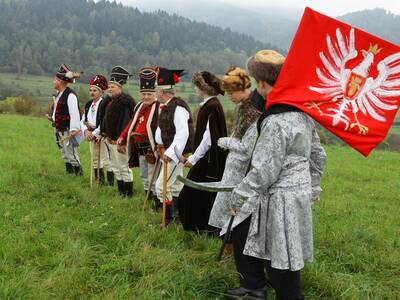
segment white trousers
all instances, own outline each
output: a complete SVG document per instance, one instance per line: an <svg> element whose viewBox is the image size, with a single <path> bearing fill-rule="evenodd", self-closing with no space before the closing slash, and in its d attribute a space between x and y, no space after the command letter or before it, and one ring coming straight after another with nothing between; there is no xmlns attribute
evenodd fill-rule
<svg viewBox="0 0 400 300"><path fill-rule="evenodd" d="M155 167L157 165L148 163L144 155L140 155L139 157L139 161L140 177L143 184L144 189L146 192L149 188L150 181ZM156 179L157 181L158 174L155 174L151 188L151 191L155 194L156 192L155 185ZM160 167L159 167L157 171L159 174Z"/></svg>
<svg viewBox="0 0 400 300"><path fill-rule="evenodd" d="M110 155L110 162L111 168L114 173L116 180L121 180L125 182L131 182L133 181L132 177L132 173L128 165L129 157L127 153L123 154L118 152L117 150L117 146L116 144L112 144L107 141L107 146L109 147Z"/></svg>
<svg viewBox="0 0 400 300"><path fill-rule="evenodd" d="M69 163L73 166L77 166L76 167L80 165L80 160L77 149L80 145L73 139L69 139L62 142L61 140L69 136L69 132L67 130L63 133L56 131L56 135L58 136L58 145L59 145L62 158L65 162L65 163Z"/></svg>
<svg viewBox="0 0 400 300"><path fill-rule="evenodd" d="M91 156L92 161L92 165L95 170L98 166L100 160L100 168L104 168L107 171L112 171L110 168L110 163L108 147L103 139L99 144L98 144L94 142L89 142L89 148ZM99 148L100 150L100 157L99 154Z"/></svg>
<svg viewBox="0 0 400 300"><path fill-rule="evenodd" d="M167 191L166 196L167 200L172 200L173 197L178 197L183 187L183 183L177 180L177 176L179 175L183 176L183 167L181 163L177 164L172 161L168 163L167 176ZM158 199L162 202L163 179L163 171L165 162L163 162L158 178L156 182L156 191Z"/></svg>

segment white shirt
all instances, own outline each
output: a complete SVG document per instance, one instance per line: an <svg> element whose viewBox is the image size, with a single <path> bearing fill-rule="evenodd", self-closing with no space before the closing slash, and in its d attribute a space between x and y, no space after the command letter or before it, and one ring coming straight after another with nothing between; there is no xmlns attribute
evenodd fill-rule
<svg viewBox="0 0 400 300"><path fill-rule="evenodd" d="M99 100L95 102L93 101L88 111L87 121L89 125L93 128L95 128L92 133L93 135L98 136L100 135L100 123L96 128L96 124L98 109L100 104L103 99L101 97ZM84 132L88 129L86 125L84 123L86 117L87 116L83 115L81 122L82 131Z"/></svg>
<svg viewBox="0 0 400 300"><path fill-rule="evenodd" d="M176 163L179 164L179 158L182 154L187 142L189 136L189 132L188 121L190 116L188 111L184 108L180 106L177 106L174 115L174 120L173 120L176 131L174 138L170 146L166 149L164 154L170 158ZM155 140L157 144L163 144L161 136L161 131L158 126L155 135ZM166 106L172 98L165 103ZM175 149L176 147L176 154L175 153ZM176 155L177 153L179 157Z"/></svg>
<svg viewBox="0 0 400 300"><path fill-rule="evenodd" d="M68 109L70 117L70 123L69 130L72 131L77 131L81 129L80 118L80 114L78 106L78 100L75 94L71 93L70 93L67 100ZM57 105L59 100L61 96L65 90L64 91L59 93L55 99L54 102L52 118L54 122L55 120L55 114Z"/></svg>
<svg viewBox="0 0 400 300"><path fill-rule="evenodd" d="M193 165L195 165L207 152L210 148L211 146L211 136L209 126L209 121L207 121L206 129L204 133L203 132L203 136L202 140L196 150L192 155L188 157L188 161ZM203 100L200 104L200 106L203 106L208 101L215 96L211 96Z"/></svg>

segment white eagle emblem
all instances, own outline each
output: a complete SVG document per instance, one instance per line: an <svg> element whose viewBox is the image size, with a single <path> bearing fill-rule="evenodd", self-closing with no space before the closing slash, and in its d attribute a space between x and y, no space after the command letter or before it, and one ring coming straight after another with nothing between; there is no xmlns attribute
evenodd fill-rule
<svg viewBox="0 0 400 300"><path fill-rule="evenodd" d="M332 125L335 126L342 122L346 131L358 126L358 134L365 135L368 133L368 127L359 123L357 115L360 111L363 115L368 115L375 120L382 122L386 122L385 112L398 109L399 99L394 99L394 97L400 97L400 52L388 56L380 61L377 65L377 69L379 73L376 78L368 77L370 69L374 62L375 55L381 51L377 44L369 46L369 50L361 50L364 57L360 64L352 69L346 69L346 64L351 60L357 58L358 52L355 48L355 37L354 28L351 28L348 38L343 36L340 29L336 28L336 35L337 42L333 44L329 34L326 38L327 47L329 58L321 51L319 54L324 68L316 68L316 74L320 81L318 88L310 85L309 89L323 95L331 101L323 103L310 102L305 104L308 109L317 109L321 115L332 117ZM322 111L320 106L329 103L335 103L338 107L326 109L326 112ZM350 112L354 115L354 119L349 116Z"/></svg>

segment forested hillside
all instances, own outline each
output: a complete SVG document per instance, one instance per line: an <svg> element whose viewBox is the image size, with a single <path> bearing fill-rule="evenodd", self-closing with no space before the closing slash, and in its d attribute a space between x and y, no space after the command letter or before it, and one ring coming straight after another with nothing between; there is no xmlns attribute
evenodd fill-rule
<svg viewBox="0 0 400 300"><path fill-rule="evenodd" d="M230 29L223 29L162 12L142 13L138 9L126 7L114 2L77 0L37 0L33 1L23 0L16 1L0 0L0 72L16 73L20 74L25 73L41 75L53 73L62 61L79 70L84 70L87 75L108 70L114 65L119 64L126 66L132 73L143 65L156 64L187 69L190 72L203 69L221 73L230 65L244 62L247 56L258 49L272 46L258 41L247 35L232 32Z"/></svg>

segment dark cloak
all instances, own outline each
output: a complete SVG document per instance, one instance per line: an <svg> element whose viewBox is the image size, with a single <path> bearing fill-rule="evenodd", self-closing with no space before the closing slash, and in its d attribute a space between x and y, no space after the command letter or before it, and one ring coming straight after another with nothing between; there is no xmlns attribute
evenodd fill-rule
<svg viewBox="0 0 400 300"><path fill-rule="evenodd" d="M208 120L211 138L211 147L206 153L190 170L187 177L192 180L200 182L212 182L221 181L225 165L227 155L226 151L218 147L217 142L219 138L227 136L227 131L224 112L218 98L213 97L204 104L199 110L197 117L193 149L197 149L202 140L207 124ZM179 196L178 202L179 204L179 216L184 229L194 231L214 230L208 223L208 219L216 197L216 193L201 191L184 186Z"/></svg>

